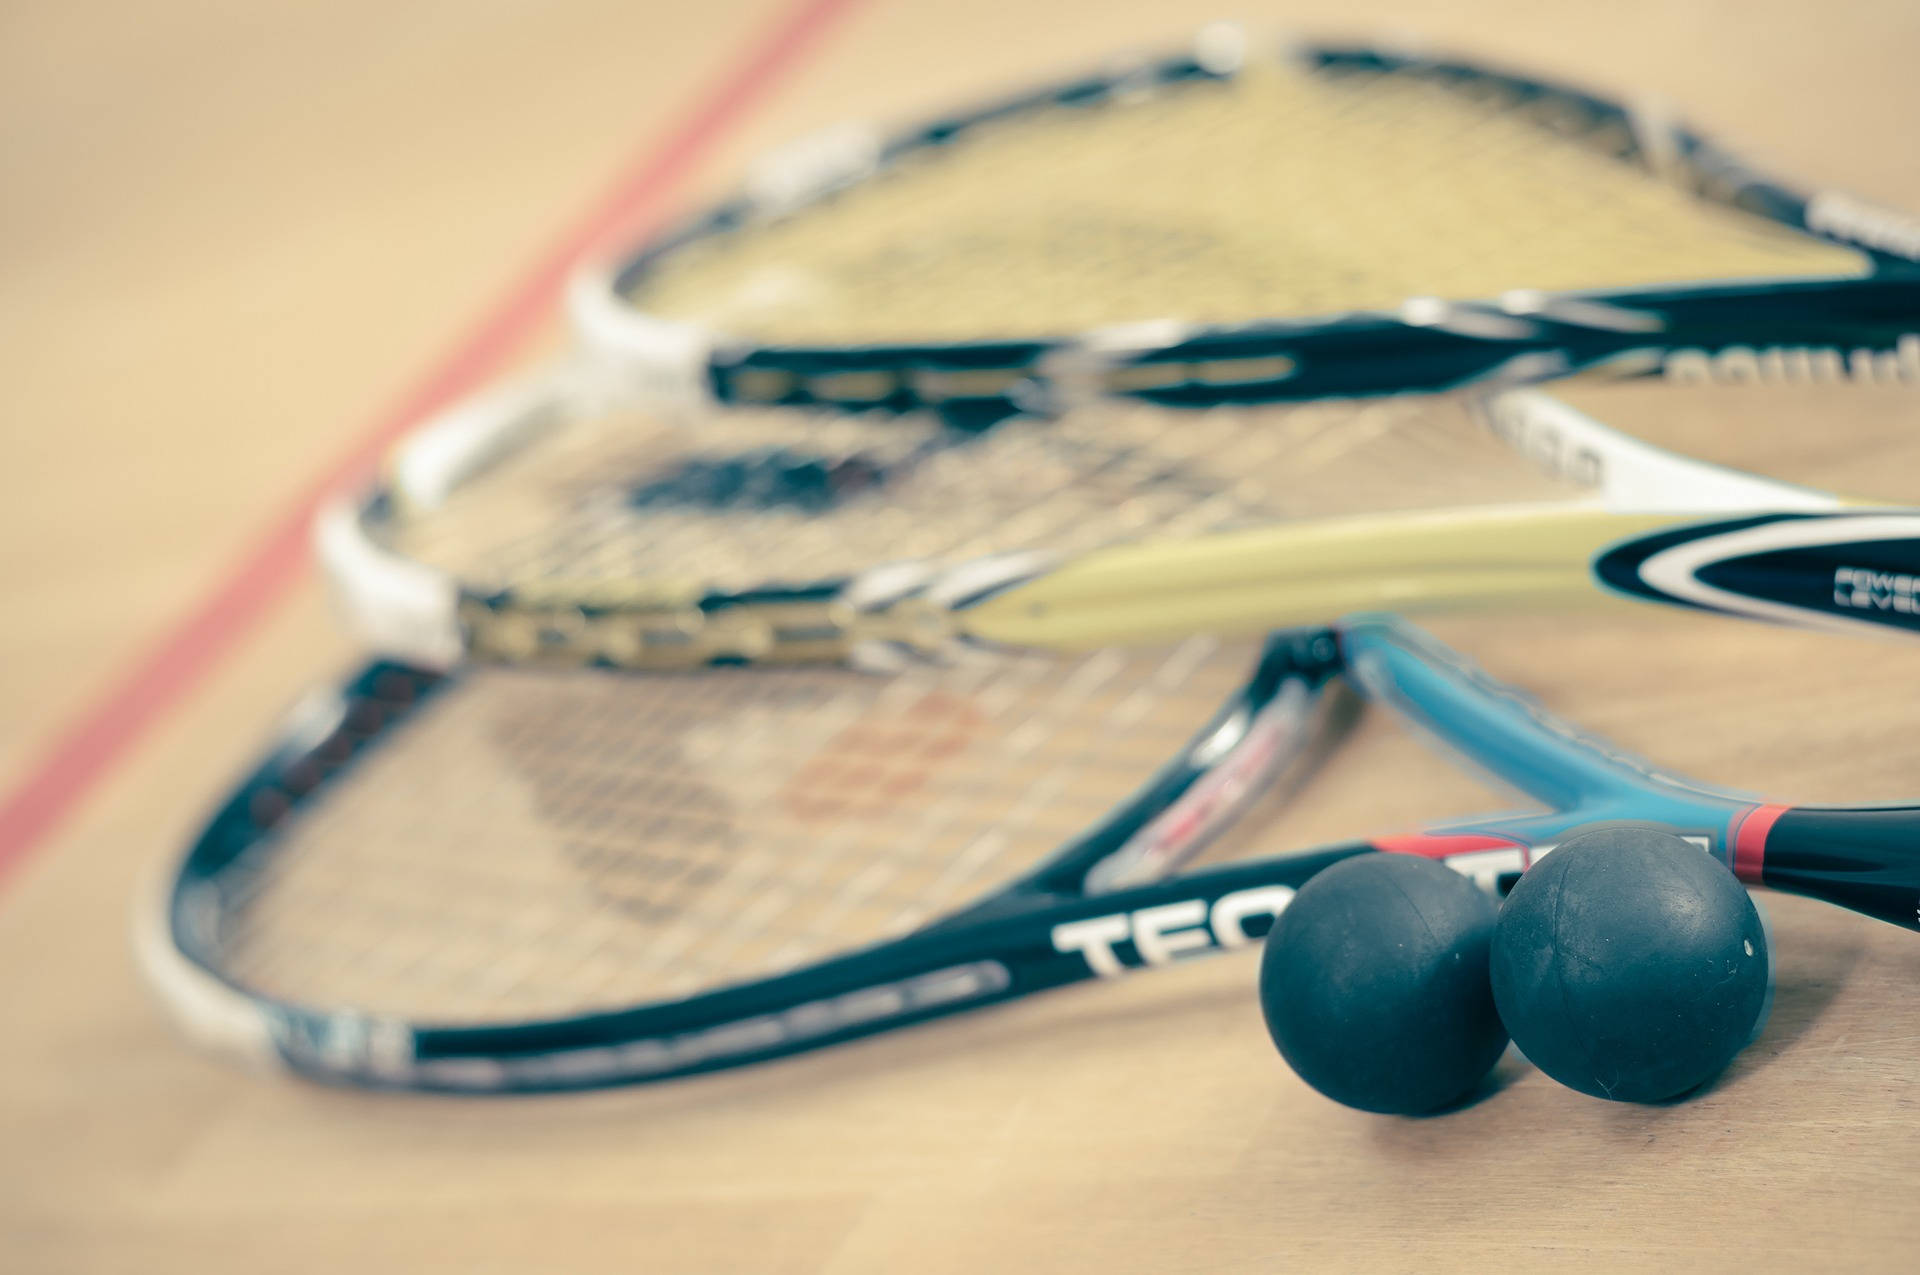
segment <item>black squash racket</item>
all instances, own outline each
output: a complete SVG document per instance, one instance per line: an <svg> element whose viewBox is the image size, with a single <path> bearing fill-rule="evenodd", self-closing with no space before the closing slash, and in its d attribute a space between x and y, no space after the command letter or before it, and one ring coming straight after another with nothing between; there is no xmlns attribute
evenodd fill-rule
<svg viewBox="0 0 1920 1275"><path fill-rule="evenodd" d="M323 1079L367 1086L474 1092L540 1090L648 1080L764 1059L1064 985L1255 942L1304 881L1326 865L1371 849L1430 855L1496 891L1572 832L1615 820L1656 824L1697 842L1746 881L1809 895L1920 930L1920 807L1784 806L1679 779L1579 733L1398 620L1364 617L1339 626L1280 632L1256 650L1206 642L1064 664L1039 657L878 677L828 667L611 677L584 671L478 670L453 678L381 662L315 703L214 816L142 919L142 965L184 1028L199 1041ZM1316 739L1317 700L1340 675L1549 810L1484 818L1273 857L1245 858Z"/></svg>
<svg viewBox="0 0 1920 1275"><path fill-rule="evenodd" d="M1812 360L1825 375L1920 376L1920 347L1899 347L1920 314L1920 221L1835 192L1801 193L1674 122L1599 95L1473 62L1345 43L1254 50L1235 27L1214 26L1175 55L1123 64L897 131L844 125L765 159L738 194L575 287L571 308L587 349L619 370L628 392L700 402L940 410L953 422L983 424L1017 408L1048 413L1087 395L1125 395L1180 406L1444 388L1491 379L1535 379L1587 369L1703 375L1771 353Z"/></svg>

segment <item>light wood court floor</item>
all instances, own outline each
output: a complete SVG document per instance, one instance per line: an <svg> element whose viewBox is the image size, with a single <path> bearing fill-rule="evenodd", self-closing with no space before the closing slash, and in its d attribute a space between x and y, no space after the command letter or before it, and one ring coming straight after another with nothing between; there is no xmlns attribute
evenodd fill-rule
<svg viewBox="0 0 1920 1275"><path fill-rule="evenodd" d="M1073 992L758 1069L621 1092L500 1103L370 1097L243 1075L183 1048L135 981L125 921L136 882L173 850L287 701L350 657L310 579L290 576L292 512L384 422L544 340L540 265L613 201L644 221L722 188L752 151L849 114L909 115L1117 47L1176 38L1204 15L1171 0L617 2L14 0L0 16L0 777L13 787L70 744L43 792L77 797L6 871L0 922L0 1271L1293 1271L1339 1269L1914 1269L1920 1262L1920 939L1793 900L1772 901L1781 986L1770 1031L1708 1095L1681 1106L1638 1108L1589 1102L1514 1066L1496 1098L1443 1120L1378 1121L1330 1106L1291 1079L1263 1039L1244 958ZM1237 15L1325 31L1401 32L1670 102L1772 168L1920 209L1920 8L1901 0L1543 3L1539 0L1304 0L1242 6ZM1920 789L1912 706L1920 653L1652 617L1607 628L1538 621L1444 626L1491 667L1638 750L1715 780L1816 799L1914 797ZM1383 725L1368 725L1285 829L1302 840L1374 827L1383 782L1398 806L1457 795L1453 773ZM1887 431L1886 404L1868 421L1839 397L1806 426L1827 437ZM1878 494L1920 497L1920 474L1864 457ZM225 600L175 648L159 645L213 596Z"/></svg>

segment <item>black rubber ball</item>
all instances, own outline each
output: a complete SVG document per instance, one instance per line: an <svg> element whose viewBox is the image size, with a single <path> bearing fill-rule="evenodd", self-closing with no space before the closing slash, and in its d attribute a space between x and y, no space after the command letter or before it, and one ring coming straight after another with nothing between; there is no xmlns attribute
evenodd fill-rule
<svg viewBox="0 0 1920 1275"><path fill-rule="evenodd" d="M1492 949L1492 985L1501 1015L1522 1053L1549 1076L1584 1093L1620 1101L1659 1102L1694 1089L1717 1075L1754 1036L1768 1002L1769 957L1760 915L1745 890L1725 867L1695 845L1663 830L1615 826L1583 833L1561 844L1524 874L1502 909Z"/></svg>
<svg viewBox="0 0 1920 1275"><path fill-rule="evenodd" d="M1431 860L1402 854L1366 854L1341 862L1312 878L1281 913L1268 937L1260 969L1260 998L1270 1035L1284 1058L1309 1085L1336 1102L1370 1112L1420 1115L1449 1105L1470 1094L1498 1059L1508 1042L1491 995L1487 960L1498 908L1466 879Z"/></svg>

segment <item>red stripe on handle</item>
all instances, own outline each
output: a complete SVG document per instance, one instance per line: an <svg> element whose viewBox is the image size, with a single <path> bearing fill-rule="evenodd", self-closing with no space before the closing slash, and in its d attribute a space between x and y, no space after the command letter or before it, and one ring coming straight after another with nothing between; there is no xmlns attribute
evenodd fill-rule
<svg viewBox="0 0 1920 1275"><path fill-rule="evenodd" d="M1734 835L1732 867L1738 879L1751 884L1761 884L1762 880L1766 841L1773 825L1790 807L1782 805L1760 805L1752 808L1741 818Z"/></svg>

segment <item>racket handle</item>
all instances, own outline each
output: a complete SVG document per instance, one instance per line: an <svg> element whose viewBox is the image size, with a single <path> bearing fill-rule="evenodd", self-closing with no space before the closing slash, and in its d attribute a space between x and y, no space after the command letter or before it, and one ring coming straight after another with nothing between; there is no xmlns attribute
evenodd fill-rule
<svg viewBox="0 0 1920 1275"><path fill-rule="evenodd" d="M1920 930L1920 807L1851 808L1764 807L1755 814L1771 815L1771 823L1755 838L1744 827L1736 843L1736 867L1742 877L1776 889L1811 896L1913 930Z"/></svg>

